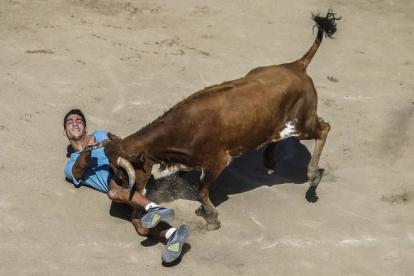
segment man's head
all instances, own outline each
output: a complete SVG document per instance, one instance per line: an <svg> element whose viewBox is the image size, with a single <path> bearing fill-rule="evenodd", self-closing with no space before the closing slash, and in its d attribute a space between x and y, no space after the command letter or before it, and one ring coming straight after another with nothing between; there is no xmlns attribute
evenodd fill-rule
<svg viewBox="0 0 414 276"><path fill-rule="evenodd" d="M86 122L86 120L84 115L80 109L71 109L65 116L63 121L64 131L64 135L68 137L69 140L79 140L85 137L87 133Z"/></svg>

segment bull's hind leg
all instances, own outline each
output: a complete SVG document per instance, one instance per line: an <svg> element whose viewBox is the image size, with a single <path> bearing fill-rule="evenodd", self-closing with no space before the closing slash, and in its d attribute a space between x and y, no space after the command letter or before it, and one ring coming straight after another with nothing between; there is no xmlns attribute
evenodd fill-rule
<svg viewBox="0 0 414 276"><path fill-rule="evenodd" d="M215 164L211 166L203 168L201 177L200 178L201 182L199 188L197 197L202 205L196 210L196 215L201 216L206 220L207 224L207 230L217 230L220 226L220 222L218 219L218 212L217 210L210 200L209 195L209 191L211 186L217 179L223 170L227 165L228 159L226 155L218 157Z"/></svg>
<svg viewBox="0 0 414 276"><path fill-rule="evenodd" d="M308 167L307 177L311 186L317 186L320 181L322 176L319 167L319 162L321 154L331 127L330 127L329 123L327 123L320 119L317 119L316 130L315 128L313 132L315 136L310 139L315 138L315 146L313 154Z"/></svg>
<svg viewBox="0 0 414 276"><path fill-rule="evenodd" d="M264 165L268 170L268 174L273 174L275 167L276 164L275 159L276 152L278 143L276 142L271 142L267 147L264 153L263 160Z"/></svg>

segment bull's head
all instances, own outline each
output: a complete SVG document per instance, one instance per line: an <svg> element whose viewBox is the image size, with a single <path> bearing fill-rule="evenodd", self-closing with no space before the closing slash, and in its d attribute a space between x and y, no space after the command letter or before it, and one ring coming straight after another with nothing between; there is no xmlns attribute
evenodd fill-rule
<svg viewBox="0 0 414 276"><path fill-rule="evenodd" d="M122 139L119 137L108 132L109 141L105 145L105 154L108 158L111 164L124 169L128 176L128 185L130 192L135 184L135 169L139 169L139 168L143 167L144 161L144 153L138 154L132 154L125 152L122 146ZM134 163L133 167L131 163Z"/></svg>

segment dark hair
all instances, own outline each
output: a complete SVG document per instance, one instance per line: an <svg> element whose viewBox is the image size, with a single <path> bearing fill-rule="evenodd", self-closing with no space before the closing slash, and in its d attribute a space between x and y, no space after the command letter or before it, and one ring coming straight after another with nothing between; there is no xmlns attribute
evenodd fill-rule
<svg viewBox="0 0 414 276"><path fill-rule="evenodd" d="M86 128L86 121L85 117L83 113L80 109L73 109L69 111L65 116L63 122L63 126L65 130L66 126L66 121L69 116L74 114L79 115L82 119L85 126Z"/></svg>

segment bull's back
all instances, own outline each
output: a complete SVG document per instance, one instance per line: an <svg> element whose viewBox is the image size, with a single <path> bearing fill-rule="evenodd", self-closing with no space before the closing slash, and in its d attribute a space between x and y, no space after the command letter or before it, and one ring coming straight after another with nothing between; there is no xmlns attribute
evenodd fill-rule
<svg viewBox="0 0 414 276"><path fill-rule="evenodd" d="M296 102L303 90L296 86L299 77L292 73L290 69L282 65L269 68L240 79L209 87L190 96L176 106L173 115L175 124L180 124L175 129L183 138L188 136L188 142L199 149L204 148L207 152L217 148L224 149L236 153L251 150L266 142L284 122L286 115Z"/></svg>

